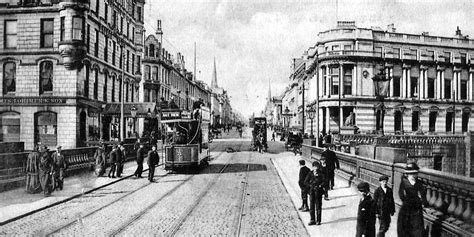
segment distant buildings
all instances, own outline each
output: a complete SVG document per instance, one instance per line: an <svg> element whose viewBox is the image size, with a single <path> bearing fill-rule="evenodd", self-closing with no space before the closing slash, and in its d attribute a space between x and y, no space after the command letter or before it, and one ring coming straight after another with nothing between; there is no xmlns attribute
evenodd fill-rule
<svg viewBox="0 0 474 237"><path fill-rule="evenodd" d="M313 130L339 132L344 128L356 126L361 133L379 133L383 132L387 134L420 132L434 134L458 134L474 129L472 109L474 104L473 74L474 70L474 41L463 35L458 28L454 37L445 37L431 36L427 33L415 34L398 33L391 24L387 30L376 28L357 28L354 22L338 22L337 28L318 33L318 41L301 58L296 59L288 88L283 94L282 103L283 111L286 107L295 115L291 121L290 126L304 125L304 131L309 134L310 129L308 116L302 117L302 110L309 105L319 110L319 117L315 119ZM305 96L302 95L303 82L305 86Z"/></svg>
<svg viewBox="0 0 474 237"><path fill-rule="evenodd" d="M234 113L230 104L230 99L227 93L227 91L219 87L217 83L217 72L215 59L214 58L213 72L211 84L211 92L212 90L211 99L211 125L219 127L230 124L234 125L236 121L235 120L236 117Z"/></svg>

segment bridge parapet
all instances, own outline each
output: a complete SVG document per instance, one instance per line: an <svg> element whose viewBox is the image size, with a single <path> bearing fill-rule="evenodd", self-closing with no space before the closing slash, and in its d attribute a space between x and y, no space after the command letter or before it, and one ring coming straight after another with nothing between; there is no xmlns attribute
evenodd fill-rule
<svg viewBox="0 0 474 237"><path fill-rule="evenodd" d="M431 236L474 236L474 217L472 208L474 205L474 179L466 177L430 169L422 168L419 174L419 178L426 187L429 206L425 208L424 219L425 217L425 225ZM402 163L392 163L368 158L356 155L336 151L337 156L340 164L340 169L336 173L350 183L358 183L362 181L368 182L373 192L379 184L378 178L382 175L388 175L390 178L388 185L393 188L395 201L399 205L403 204L398 195L400 183L405 172L406 164ZM303 145L303 155L312 159L319 159L323 149L316 147L307 145Z"/></svg>

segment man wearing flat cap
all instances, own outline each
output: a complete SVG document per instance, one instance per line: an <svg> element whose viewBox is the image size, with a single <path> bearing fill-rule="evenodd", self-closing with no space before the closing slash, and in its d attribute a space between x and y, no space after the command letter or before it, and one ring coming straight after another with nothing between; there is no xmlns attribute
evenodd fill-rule
<svg viewBox="0 0 474 237"><path fill-rule="evenodd" d="M376 234L375 227L376 220L375 207L375 202L372 198L370 194L370 188L368 182L362 182L357 185L357 188L361 195L361 200L359 204L358 211L357 220L356 233L356 237L363 237L361 236L370 237L375 237L375 232Z"/></svg>
<svg viewBox="0 0 474 237"><path fill-rule="evenodd" d="M53 166L53 190L57 189L58 188L62 191L63 187L65 171L67 169L67 165L66 160L64 156L61 152L62 148L59 144L56 148L56 152L52 154Z"/></svg>
<svg viewBox="0 0 474 237"><path fill-rule="evenodd" d="M393 196L393 192L391 188L386 185L390 177L386 175L382 175L379 179L380 185L374 192L374 199L376 203L376 214L379 221L379 230L377 234L378 237L384 237L389 228L391 220L391 216L393 216L395 212L395 205Z"/></svg>

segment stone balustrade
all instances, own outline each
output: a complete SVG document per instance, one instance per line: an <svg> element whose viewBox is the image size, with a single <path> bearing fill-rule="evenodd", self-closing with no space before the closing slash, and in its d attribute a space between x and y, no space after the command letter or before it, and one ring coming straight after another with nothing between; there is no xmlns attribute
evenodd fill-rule
<svg viewBox="0 0 474 237"><path fill-rule="evenodd" d="M466 177L430 169L422 168L419 173L419 178L423 183L427 191L426 196L429 204L425 209L425 225L429 230L431 236L474 236L474 217L473 213L474 191L474 179ZM398 205L402 205L398 192L401 180L405 172L406 164L382 161L336 151L340 166L337 174L347 180L350 183L364 181L369 183L372 191L379 185L378 178L382 175L388 175L390 178L388 185L393 188L395 201ZM302 151L303 156L314 159L319 157L323 150L320 148L303 144ZM459 138L451 138L456 140Z"/></svg>

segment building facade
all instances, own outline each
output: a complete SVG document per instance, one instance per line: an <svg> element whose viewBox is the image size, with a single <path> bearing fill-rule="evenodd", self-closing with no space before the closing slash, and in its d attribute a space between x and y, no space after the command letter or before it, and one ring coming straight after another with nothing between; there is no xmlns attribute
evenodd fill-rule
<svg viewBox="0 0 474 237"><path fill-rule="evenodd" d="M25 141L25 149L32 149L35 143L40 142L50 147L58 145L68 148L84 145L85 141L117 136L117 121L103 114L104 105L110 102L118 102L123 99L127 102L138 101L138 92L141 75L140 69L143 44L143 16L144 0L117 1L85 0L14 1L0 6L0 32L5 40L0 47L1 60L2 94L0 98L1 141Z"/></svg>
<svg viewBox="0 0 474 237"><path fill-rule="evenodd" d="M184 55L179 53L174 57L163 46L162 37L163 39L163 33L161 24L161 20L157 20L157 32L153 35L148 35L145 40L144 46L143 67L143 77L140 86L140 102L147 103L163 104L172 101L182 110L191 111L195 102L201 101L204 107L210 108L210 92L209 88L204 82L196 80L192 73L187 71L185 65ZM157 113L153 111L150 115L138 119L139 127L137 132L141 135L145 131L149 132L160 128L158 116L152 116Z"/></svg>
<svg viewBox="0 0 474 237"><path fill-rule="evenodd" d="M214 127L220 127L231 124L235 124L232 114L233 114L232 108L230 104L230 99L228 95L226 90L218 86L217 81L217 72L215 58L214 63L212 79L211 84L211 99L210 97L211 105L211 125Z"/></svg>
<svg viewBox="0 0 474 237"><path fill-rule="evenodd" d="M357 126L361 133L405 133L458 134L474 129L472 109L474 104L473 74L474 70L474 41L463 35L458 28L454 37L446 37L430 36L427 32L420 35L398 33L391 24L386 31L379 28L366 29L356 27L355 22L338 22L338 27L317 34L319 39L315 46L309 49L306 70L311 94L317 95L315 99L308 102L319 110L319 123L313 126L320 131L340 132L341 128Z"/></svg>

